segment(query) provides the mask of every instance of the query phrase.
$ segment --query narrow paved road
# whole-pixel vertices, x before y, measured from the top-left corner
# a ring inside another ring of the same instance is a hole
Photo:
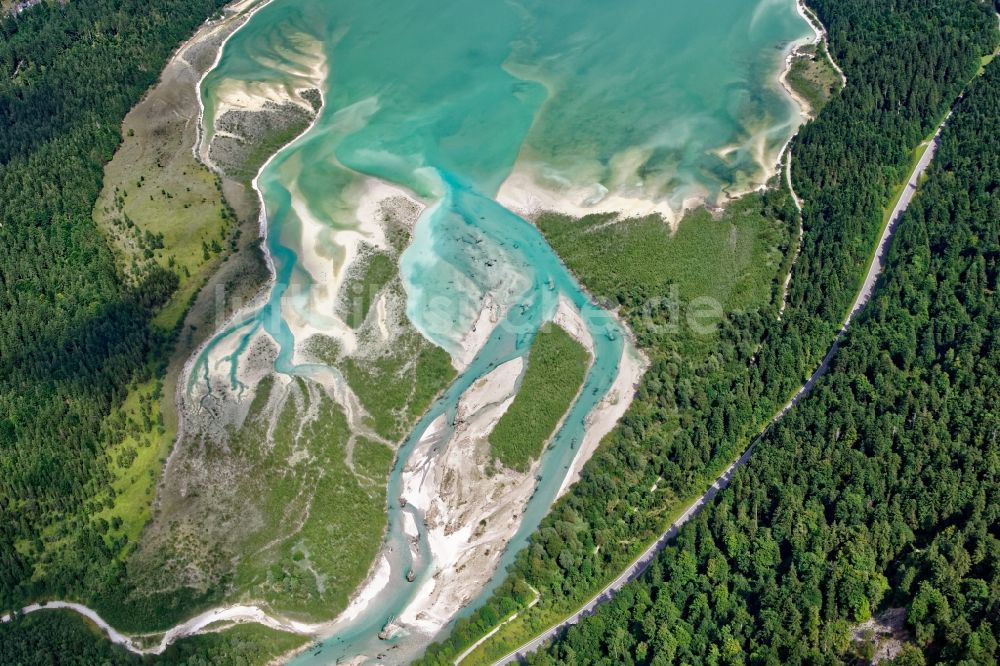
[[[855,300],[848,318],[844,325],[845,329],[854,315],[864,308],[871,296],[878,278],[882,271],[888,247],[888,241],[895,232],[902,214],[910,203],[916,191],[919,179],[923,174],[933,157],[937,149],[941,132],[946,122],[951,116],[950,110],[930,140],[930,144],[918,161],[890,215],[888,223],[885,227],[876,249],[874,259],[866,275],[864,283]]]
[[[831,360],[838,350],[840,342],[857,313],[863,309],[870,299],[883,268],[889,243],[898,226],[899,220],[913,198],[920,178],[931,161],[939,143],[940,134],[951,113],[949,112],[930,140],[930,144],[913,169],[881,235],[861,288],[827,355],[806,383],[802,385],[743,454],[718,477],[709,489],[689,506],[684,513],[624,571],[569,618],[511,652],[496,662],[494,666],[511,663],[536,650],[571,625],[592,614],[600,604],[611,599],[624,585],[640,576],[677,533],[679,528],[715,497],[717,493],[728,485],[735,471],[748,461],[757,442],[765,434],[805,396],[827,370]]]

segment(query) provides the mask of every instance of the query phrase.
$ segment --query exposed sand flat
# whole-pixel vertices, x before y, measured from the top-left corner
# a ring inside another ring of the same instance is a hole
[[[263,56],[256,58],[259,64],[282,72],[281,81],[249,81],[226,79],[216,88],[215,107],[215,121],[230,111],[262,111],[266,109],[268,102],[280,106],[291,102],[311,113],[315,111],[308,99],[302,95],[302,91],[320,88],[328,73],[321,42],[305,34],[298,34],[291,37],[296,42],[296,49],[282,49],[280,62]]]
[[[403,512],[404,528],[404,533],[411,538],[417,538],[419,535],[415,519],[412,514],[408,512]]]
[[[283,84],[264,82],[248,82],[233,80],[227,80],[217,87],[217,109],[219,118],[229,111],[245,111],[258,112],[267,110],[269,103],[280,106],[290,102],[310,112],[314,111],[308,101],[304,99],[296,88]]]
[[[533,468],[524,474],[501,469],[490,476],[485,472],[489,461],[488,435],[513,400],[516,384],[524,368],[524,361],[518,357],[498,367],[471,387],[460,400],[454,435],[443,448],[436,444],[443,421],[433,424],[414,452],[403,474],[405,499],[424,512],[435,574],[423,583],[415,599],[398,617],[402,624],[426,634],[433,634],[451,619],[456,611],[473,598],[492,575],[507,543],[518,527],[521,513],[533,491],[535,483]]]
[[[285,619],[272,617],[256,606],[246,605],[235,605],[228,607],[209,610],[168,631],[155,652],[159,653],[163,651],[167,645],[185,636],[198,633],[209,625],[219,622],[231,622],[236,623],[251,622],[263,625],[278,630],[299,634],[313,635],[322,630],[326,624],[308,624]]]
[[[379,336],[379,340],[384,343],[389,341],[391,335],[388,326],[388,295],[384,293],[378,298],[374,306],[376,325]]]
[[[553,317],[553,322],[564,330],[585,348],[592,357],[594,356],[594,342],[579,312],[564,295],[560,295],[556,311]]]
[[[431,484],[427,479],[434,469],[434,450],[444,433],[447,422],[446,414],[442,414],[432,421],[419,440],[408,460],[402,479],[402,496],[408,503],[418,507],[429,507],[433,499]],[[409,537],[414,537],[418,536],[416,525],[411,516],[404,520],[404,530]],[[410,516],[407,512],[403,516]]]
[[[522,357],[518,357],[504,363],[479,380],[466,391],[459,403],[457,421],[466,427],[466,432],[475,437],[487,437],[495,425],[488,419],[477,418],[484,410],[504,402],[514,394],[514,388],[526,365]]]
[[[324,41],[306,32],[287,30],[282,31],[281,40],[269,42],[268,51],[256,54],[255,58],[257,63],[268,69],[280,72],[282,80],[294,79],[300,81],[316,82],[320,80],[321,73],[325,73],[325,65],[321,63],[325,59]]]
[[[426,206],[414,193],[400,186],[372,177],[366,177],[356,205],[356,218],[359,224],[366,228],[374,222],[379,224],[386,213],[386,209],[389,208],[395,213],[394,217],[411,230]]]
[[[338,617],[338,621],[351,621],[363,612],[370,602],[383,592],[390,582],[391,569],[388,559],[383,555],[376,561],[378,562],[368,580],[357,592],[347,608]]]
[[[452,355],[453,366],[460,371],[465,370],[486,342],[503,315],[499,302],[488,293],[484,299],[479,315],[473,325],[461,340],[456,351]]]
[[[531,167],[518,162],[498,191],[496,199],[501,205],[527,219],[532,219],[542,212],[554,212],[575,217],[597,214],[615,214],[623,218],[641,217],[657,214],[674,226],[683,214],[683,210],[674,210],[666,200],[661,201],[611,192],[598,182],[588,188],[568,185],[562,189],[549,189],[537,183]]]
[[[367,225],[362,221],[357,229],[336,229],[332,220],[321,219],[308,206],[302,193],[296,188],[291,191],[292,209],[299,221],[300,234],[298,240],[282,239],[288,243],[292,243],[298,260],[297,267],[308,274],[309,280],[303,280],[294,275],[282,302],[282,312],[297,341],[304,341],[316,332],[336,338],[346,353],[353,353],[357,344],[355,332],[336,313],[339,294],[351,266],[357,258],[362,242],[381,248],[385,244],[381,225],[370,219]]]
[[[294,277],[282,304],[282,311],[298,344],[317,333],[337,339],[346,355],[357,351],[357,332],[349,326],[338,313],[338,304],[344,284],[364,247],[390,249],[385,233],[384,219],[389,216],[411,229],[425,206],[407,190],[368,176],[344,194],[347,213],[326,220],[308,207],[301,192],[291,191],[292,208],[299,221],[300,237],[294,242],[299,268],[309,274],[309,281]],[[382,297],[375,305],[384,341],[391,337],[385,325],[387,304]]]
[[[613,191],[598,182],[586,187],[572,185],[556,188],[539,183],[535,175],[537,168],[518,162],[498,192],[496,198],[501,205],[526,219],[536,219],[541,213],[550,212],[578,218],[598,214],[615,216],[613,221],[659,215],[674,231],[686,212],[705,205],[709,198],[709,193],[694,185],[675,188],[675,192],[685,192],[680,204],[676,206],[666,199],[649,197],[637,189],[635,194],[626,194],[629,190]],[[751,182],[724,188],[716,198],[714,205],[721,206],[748,193],[765,189],[767,180],[778,172],[783,148],[773,153],[767,150],[767,135],[775,129],[770,127],[755,134],[745,144],[722,147],[716,153],[722,158],[742,149],[748,149],[761,172]]]

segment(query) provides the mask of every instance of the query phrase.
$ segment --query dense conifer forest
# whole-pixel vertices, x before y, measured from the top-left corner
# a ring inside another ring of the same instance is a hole
[[[426,663],[444,663],[533,596],[528,584],[541,591],[541,600],[525,621],[535,623],[505,644],[502,631],[487,656],[498,656],[576,609],[630,562],[688,499],[698,495],[727,464],[732,461],[820,363],[859,288],[891,195],[911,169],[913,151],[933,130],[979,68],[982,56],[994,51],[998,33],[992,5],[974,1],[935,0],[917,4],[891,0],[818,0],[810,3],[829,30],[830,48],[849,80],[847,85],[793,141],[792,178],[804,204],[802,250],[792,276],[788,305],[779,319],[775,310],[732,316],[721,328],[716,349],[706,358],[692,353],[683,335],[647,337],[648,319],[664,315],[648,308],[649,302],[665,294],[633,289],[626,278],[618,290],[595,290],[598,295],[618,304],[653,361],[631,408],[584,470],[581,482],[554,507],[512,569],[505,584],[481,610],[457,624],[450,638],[427,651]],[[775,195],[764,203],[769,214],[787,217],[795,213]],[[578,270],[581,281],[593,289],[591,276]]]
[[[105,427],[104,420],[133,379],[148,375],[165,356],[163,339],[148,326],[148,316],[176,287],[176,275],[154,268],[127,285],[116,272],[111,253],[91,216],[101,185],[102,169],[120,143],[120,121],[158,76],[171,50],[224,3],[220,0],[88,0],[68,3],[47,2],[0,21],[0,461],[0,608],[11,608],[40,595],[91,597],[117,582],[113,561],[127,545],[105,537],[107,522],[89,519],[99,510],[92,498],[109,483],[105,450],[122,433]],[[33,568],[43,553],[56,545],[70,556],[41,570]]]
[[[1000,312],[995,291],[1000,273],[1000,63],[994,63],[973,83],[944,130],[939,151],[894,240],[881,289],[850,333],[818,387],[759,443],[752,459],[715,503],[687,526],[644,576],[545,653],[532,659],[533,663],[775,664],[868,661],[873,650],[867,637],[852,638],[853,628],[883,608],[904,607],[909,638],[894,663],[997,664],[1000,629],[1000,480],[997,400],[1000,395]]]

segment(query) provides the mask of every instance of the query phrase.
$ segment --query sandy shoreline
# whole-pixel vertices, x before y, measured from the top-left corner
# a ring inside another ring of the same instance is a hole
[[[796,11],[809,26],[813,33],[812,38],[806,37],[792,42],[786,49],[783,68],[780,72],[778,80],[781,87],[790,99],[798,105],[803,116],[807,118],[812,117],[813,111],[809,102],[795,91],[787,79],[795,59],[799,54],[802,48],[809,45],[815,45],[824,40],[824,34],[816,27],[806,11],[803,0],[796,0]],[[779,153],[778,159],[779,163],[788,145],[787,141]]]
[[[219,28],[229,28],[231,23],[240,22],[222,41],[219,46],[212,64],[201,76],[196,85],[196,97],[199,108],[197,119],[197,134],[192,150],[194,157],[213,170],[217,171],[208,158],[208,148],[202,156],[202,145],[206,143],[204,139],[204,120],[205,108],[201,93],[204,81],[208,74],[217,68],[226,45],[231,38],[252,18],[254,14],[268,4],[271,0],[239,0],[228,7],[235,12],[232,16],[224,17],[219,23]],[[210,29],[206,34],[201,33],[205,28],[200,29],[182,48],[179,53],[194,44],[208,39],[215,31],[211,19],[205,25]]]
[[[780,73],[778,79],[782,89],[799,107],[806,118],[814,118],[814,112],[809,102],[796,92],[787,79],[794,61],[804,46],[824,44],[827,62],[834,68],[840,78],[842,87],[848,82],[843,72],[830,53],[826,32],[818,20],[806,6],[803,0],[796,0],[796,11],[809,26],[813,33],[813,38],[804,38],[791,43],[786,52],[783,68]],[[791,137],[778,154],[778,164],[782,161],[784,153],[791,141]]]
[[[519,157],[510,173],[497,192],[496,199],[500,204],[526,219],[536,219],[540,213],[549,212],[575,217],[597,214],[615,215],[617,219],[637,218],[657,214],[674,229],[687,212],[706,204],[708,192],[685,197],[679,208],[673,208],[666,199],[635,196],[610,190],[599,182],[588,186],[568,183],[556,190],[542,185],[534,174],[545,166]],[[761,171],[761,184],[734,188],[724,188],[716,205],[720,207],[747,194],[765,189],[769,180],[779,172],[783,156],[799,128],[811,116],[810,104],[788,85],[787,76],[795,56],[801,47],[825,40],[825,32],[818,27],[802,0],[796,0],[796,10],[813,32],[813,36],[793,41],[786,48],[782,66],[776,74],[777,87],[799,108],[799,118],[793,121],[795,126],[789,137],[771,159],[762,150],[756,158]],[[830,61],[846,84],[846,77],[829,55]],[[723,153],[732,147],[719,149]]]
[[[595,214],[613,214],[623,218],[642,217],[656,213],[673,226],[678,222],[684,211],[700,202],[699,197],[686,200],[680,211],[674,209],[667,202],[612,193],[598,184],[588,187],[571,186],[561,191],[548,189],[538,183],[532,173],[532,166],[518,161],[497,192],[496,199],[502,206],[527,219],[534,219],[543,212],[554,212],[577,218]]]
[[[847,85],[847,77],[834,58],[830,50],[826,28],[812,10],[807,7],[804,0],[796,0],[796,12],[809,24],[815,35],[815,39],[814,43],[824,42],[828,61],[837,72],[840,77],[842,86]]]
[[[364,610],[389,584],[391,571],[390,564],[386,557],[382,555],[376,561],[376,565],[370,576],[355,594],[348,607],[337,617],[338,621],[350,621],[359,616]]]

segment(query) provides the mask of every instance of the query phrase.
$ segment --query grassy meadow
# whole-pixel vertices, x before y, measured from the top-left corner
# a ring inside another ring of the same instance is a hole
[[[810,115],[814,116],[840,88],[841,82],[839,75],[829,61],[824,42],[802,47],[794,57],[786,77],[787,84],[810,105]]]
[[[224,199],[218,177],[194,158],[191,148],[195,132],[169,110],[176,107],[182,112],[184,102],[173,99],[179,92],[164,84],[149,94],[161,104],[143,103],[127,116],[123,126],[123,142],[105,169],[103,190],[94,208],[94,218],[113,248],[120,272],[135,279],[153,263],[176,274],[179,286],[154,320],[157,327],[169,332],[179,325],[192,299],[218,264],[228,246],[234,246],[235,215]]]

